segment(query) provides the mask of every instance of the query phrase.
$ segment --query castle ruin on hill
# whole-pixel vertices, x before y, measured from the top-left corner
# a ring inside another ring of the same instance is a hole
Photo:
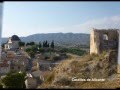
[[[116,51],[117,53],[117,58],[118,56],[117,61],[117,72],[120,73],[120,43],[119,45],[120,41],[120,30],[118,29],[94,29],[91,31],[90,38],[90,54],[99,54],[103,52],[104,51],[108,51],[106,52],[111,51]]]

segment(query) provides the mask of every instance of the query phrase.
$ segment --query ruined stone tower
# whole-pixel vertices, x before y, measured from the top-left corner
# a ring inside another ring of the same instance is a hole
[[[106,29],[108,30],[104,29],[94,29],[91,31],[90,40],[90,54],[95,53],[95,54],[99,54],[103,52],[104,51],[110,50],[115,49],[113,50],[118,50],[118,40],[119,38],[118,29]]]
[[[94,29],[91,31],[90,38],[90,54],[94,54],[92,53],[97,54],[99,54],[103,52],[104,51],[106,51],[113,50],[117,52],[116,56],[117,54],[117,58],[114,57],[116,57],[114,54],[112,58],[115,58],[113,60],[117,61],[117,65],[116,63],[117,69],[117,73],[120,73],[120,30],[116,29]]]

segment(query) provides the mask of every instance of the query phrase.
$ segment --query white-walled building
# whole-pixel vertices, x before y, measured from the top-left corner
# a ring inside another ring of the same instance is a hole
[[[13,35],[11,38],[10,36],[7,42],[4,47],[5,47],[5,50],[12,50],[20,48],[19,47],[19,42],[21,41],[19,37],[17,35]]]

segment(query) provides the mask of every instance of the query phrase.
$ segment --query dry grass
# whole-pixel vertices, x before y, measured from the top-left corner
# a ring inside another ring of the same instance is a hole
[[[117,73],[115,71],[116,63],[110,61],[113,61],[115,58],[111,60],[109,57],[109,53],[103,52],[102,54],[98,55],[92,54],[94,55],[86,55],[79,58],[79,60],[78,61],[78,56],[72,55],[74,56],[70,56],[71,58],[67,60],[63,61],[55,68],[51,74],[49,74],[48,80],[49,84],[47,83],[42,83],[44,84],[40,86],[43,88],[50,87],[54,86],[54,88],[66,88],[64,87],[68,86],[68,88],[115,88],[120,87],[120,86],[117,80],[112,81],[96,82],[95,81],[85,82],[81,81],[77,82],[73,82],[72,79],[74,77],[86,79],[89,78],[106,79],[113,74]],[[112,54],[116,55],[115,53]],[[110,55],[112,55],[111,53]]]

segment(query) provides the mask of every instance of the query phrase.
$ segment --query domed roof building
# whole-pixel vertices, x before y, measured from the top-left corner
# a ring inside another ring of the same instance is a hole
[[[5,45],[5,49],[10,50],[15,50],[19,48],[19,42],[21,41],[19,37],[17,35],[13,35],[11,38],[10,36],[6,44]]]
[[[17,35],[13,35],[11,38],[12,41],[20,41],[20,39]]]

